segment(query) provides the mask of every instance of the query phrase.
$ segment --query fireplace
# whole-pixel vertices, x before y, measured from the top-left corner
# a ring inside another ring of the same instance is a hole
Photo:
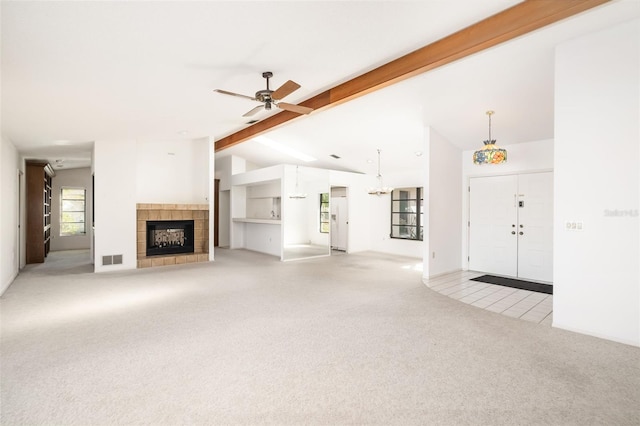
[[[180,253],[194,253],[194,220],[167,220],[165,221],[147,221],[146,224],[147,233],[146,256],[152,256],[173,254]]]

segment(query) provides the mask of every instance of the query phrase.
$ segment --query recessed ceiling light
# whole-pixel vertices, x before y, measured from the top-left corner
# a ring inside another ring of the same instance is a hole
[[[54,161],[58,164],[60,164],[65,160],[61,159],[57,159]]]
[[[178,132],[179,135],[184,136],[188,135],[190,133],[186,130],[182,130]]]
[[[373,162],[373,160],[369,159],[368,159],[365,161],[369,164],[372,164]]]
[[[419,157],[423,155],[423,152],[421,151],[416,151],[415,154],[418,158]]]

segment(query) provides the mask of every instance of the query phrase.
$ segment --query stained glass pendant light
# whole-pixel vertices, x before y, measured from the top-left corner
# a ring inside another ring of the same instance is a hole
[[[491,139],[491,117],[494,113],[494,111],[487,111],[486,113],[489,118],[489,139],[484,141],[484,147],[474,152],[473,159],[474,164],[499,164],[507,161],[507,152],[506,150],[495,145],[496,140]]]
[[[384,187],[382,177],[380,170],[380,156],[381,150],[377,148],[378,158],[378,172],[377,177],[379,185],[375,188],[371,188],[368,190],[368,194],[373,195],[377,195],[379,196],[389,194],[393,191],[393,188],[388,187]]]

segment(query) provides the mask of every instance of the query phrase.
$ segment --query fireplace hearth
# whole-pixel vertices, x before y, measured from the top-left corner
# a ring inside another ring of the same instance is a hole
[[[163,221],[146,221],[146,227],[147,233],[146,256],[156,256],[183,253],[194,253],[194,220],[165,220]]]

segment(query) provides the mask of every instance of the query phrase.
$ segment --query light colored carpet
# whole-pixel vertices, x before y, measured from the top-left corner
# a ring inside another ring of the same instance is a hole
[[[215,263],[183,265],[106,274],[79,273],[62,275],[28,271],[20,275],[1,299],[1,421],[3,425],[225,424],[331,425],[342,424],[412,425],[515,424],[636,425],[640,423],[640,349],[502,316],[455,301],[424,287],[414,266],[416,260],[370,253],[335,256],[281,263],[270,256],[244,251],[217,250]]]

